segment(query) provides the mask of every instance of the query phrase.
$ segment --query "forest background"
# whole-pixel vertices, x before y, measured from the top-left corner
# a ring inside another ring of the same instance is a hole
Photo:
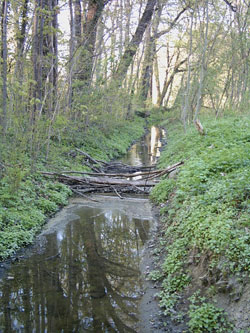
[[[30,0],[19,1],[3,0],[1,4],[1,111],[0,121],[2,142],[12,143],[15,150],[28,151],[34,163],[45,148],[45,159],[49,158],[51,140],[58,140],[68,133],[73,136],[80,131],[84,133],[94,126],[108,132],[116,124],[132,117],[134,112],[151,108],[152,104],[164,110],[175,109],[175,117],[179,117],[185,126],[198,116],[202,107],[217,118],[228,112],[244,112],[248,109],[249,93],[249,1],[148,1],[96,0],[88,1],[42,0],[38,1]],[[69,17],[69,24],[66,28],[65,17]],[[68,37],[62,30],[70,32]]]

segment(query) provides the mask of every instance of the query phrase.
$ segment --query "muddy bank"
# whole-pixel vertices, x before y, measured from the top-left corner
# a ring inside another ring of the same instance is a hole
[[[164,260],[166,251],[166,247],[164,242],[165,224],[161,221],[159,213],[159,207],[153,205],[152,210],[155,222],[151,232],[151,236],[144,249],[141,264],[141,269],[144,280],[144,293],[139,306],[140,320],[137,328],[137,332],[144,333],[164,333],[162,332],[176,333],[187,332],[187,318],[185,318],[180,322],[172,317],[164,315],[164,310],[159,305],[159,293],[162,291],[161,282],[155,282],[150,279],[150,273],[160,270]],[[180,302],[183,308],[187,303],[187,297],[184,297]],[[177,310],[181,311],[181,308]],[[177,311],[176,315],[178,315]]]

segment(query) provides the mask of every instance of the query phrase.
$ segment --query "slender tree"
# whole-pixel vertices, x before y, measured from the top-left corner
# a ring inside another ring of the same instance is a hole
[[[208,29],[209,21],[208,4],[208,0],[206,0],[204,10],[204,15],[206,18],[206,22],[204,36],[204,42],[203,46],[201,62],[200,69],[200,75],[199,86],[197,96],[196,111],[195,109],[194,121],[196,121],[198,117],[201,107],[202,95],[204,82],[206,67],[205,69],[206,63],[206,57],[208,42]]]
[[[7,41],[7,27],[8,13],[9,1],[7,0],[3,0],[2,4],[1,19],[1,50],[2,64],[1,68],[2,82],[2,115],[0,124],[2,125],[2,130],[4,135],[5,135],[7,126],[7,58],[8,54]]]
[[[118,81],[120,86],[122,85],[122,81],[123,81],[127,73],[127,71],[132,62],[134,56],[142,40],[144,33],[152,18],[157,0],[148,0],[143,14],[140,20],[139,21],[136,31],[124,52],[121,58],[117,69],[113,77],[116,81]]]

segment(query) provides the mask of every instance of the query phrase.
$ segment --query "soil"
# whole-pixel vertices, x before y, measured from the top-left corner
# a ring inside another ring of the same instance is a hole
[[[153,213],[155,223],[151,231],[151,237],[145,247],[143,254],[141,265],[141,269],[144,279],[144,293],[139,306],[139,322],[136,331],[139,333],[159,333],[163,332],[176,333],[187,332],[187,327],[184,321],[180,323],[164,315],[163,309],[160,308],[158,294],[160,293],[161,289],[160,283],[154,282],[148,278],[151,271],[159,269],[165,256],[164,255],[164,249],[160,243],[160,240],[163,235],[163,227],[158,213],[158,209],[154,206]],[[181,302],[183,306],[186,302],[186,300],[184,297]]]

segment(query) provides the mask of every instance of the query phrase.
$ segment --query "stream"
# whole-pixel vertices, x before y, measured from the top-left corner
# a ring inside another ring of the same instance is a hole
[[[154,223],[149,200],[141,196],[128,197],[122,200],[117,197],[106,195],[97,195],[93,197],[97,202],[80,198],[71,199],[70,204],[49,221],[33,246],[25,250],[22,257],[17,261],[11,264],[0,283],[0,332],[137,332],[137,325],[139,318],[139,305],[143,292],[143,280],[140,269],[140,264],[145,243],[150,237],[150,230]],[[141,165],[148,166],[154,164],[160,153],[164,131],[153,126],[150,132],[135,144],[131,148],[121,161],[128,164],[137,166]]]

